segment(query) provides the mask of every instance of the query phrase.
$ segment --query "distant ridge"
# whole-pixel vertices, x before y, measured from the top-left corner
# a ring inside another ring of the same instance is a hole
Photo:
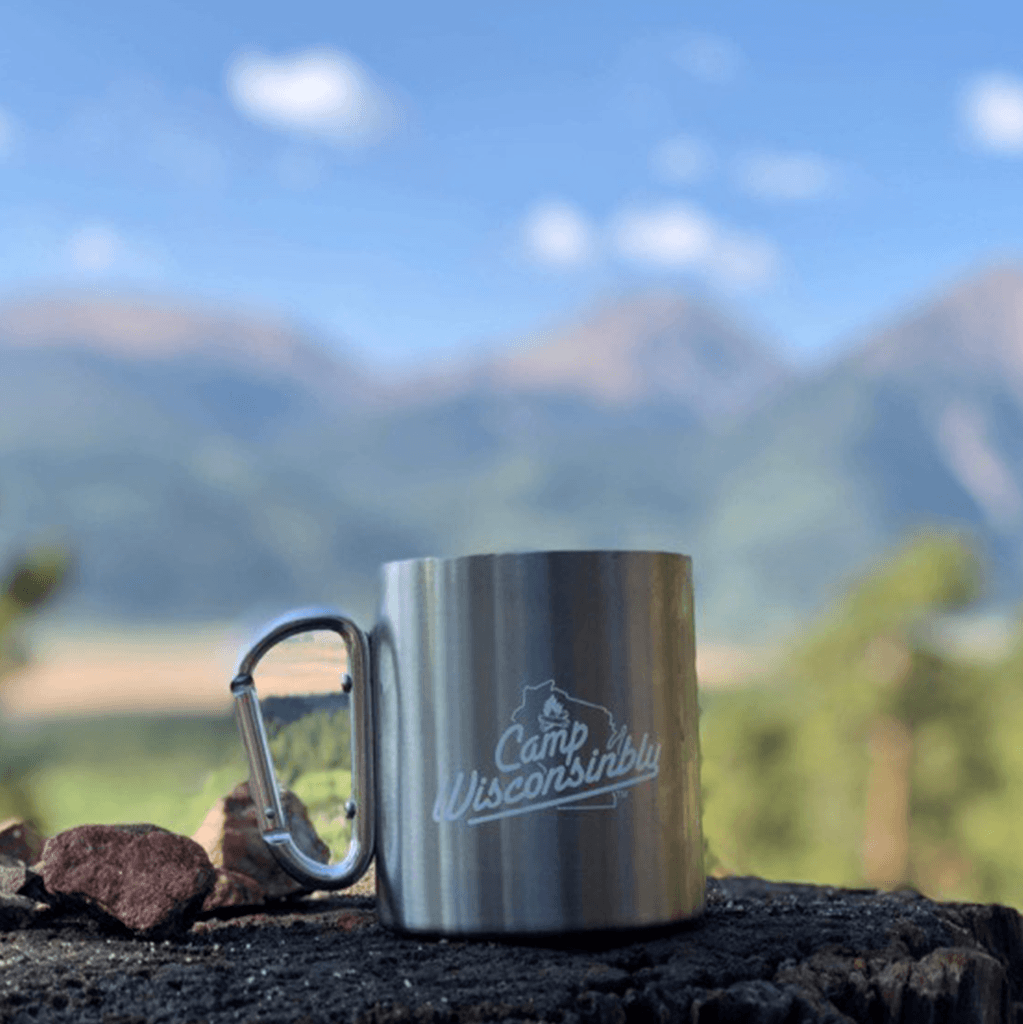
[[[64,292],[19,298],[0,304],[0,344],[23,349],[77,349],[135,361],[157,361],[186,358],[242,365],[254,370],[280,373],[315,386],[317,390],[351,381],[357,372],[351,364],[282,319],[174,302],[167,299],[135,295],[97,295],[89,293]]]
[[[77,583],[64,608],[79,621],[198,621],[337,602],[371,620],[380,562],[409,557],[523,549],[646,548],[682,551],[694,557],[700,630],[719,639],[776,639],[885,548],[920,526],[966,529],[983,545],[990,567],[990,599],[1004,604],[1023,595],[1023,270],[1003,264],[967,278],[882,323],[826,369],[792,372],[750,331],[706,303],[674,293],[648,293],[594,307],[574,322],[537,331],[500,351],[491,347],[448,368],[422,365],[398,387],[373,372],[355,387],[349,364],[286,323],[141,299],[76,296],[0,305],[0,550],[42,533],[67,538],[79,555]]]
[[[396,383],[393,395],[416,402],[433,402],[471,393],[519,394],[527,396],[562,396],[584,400],[610,410],[661,404],[682,405],[697,423],[742,414],[775,393],[779,386],[791,378],[792,370],[773,350],[731,318],[707,304],[677,292],[658,291],[638,294],[598,304],[568,323],[547,328],[491,354],[444,367],[429,367]]]
[[[986,269],[959,282],[935,297],[930,297],[874,335],[854,358],[859,365],[873,372],[905,374],[923,369],[933,370],[942,369],[975,376],[979,373],[998,375],[1013,383],[1023,398],[1023,265],[1001,264]]]
[[[719,312],[702,303],[676,293],[651,293],[599,308],[577,325],[540,335],[492,361],[485,371],[494,385],[525,390],[550,390],[562,388],[587,394],[610,405],[626,405],[644,401],[666,400],[686,402],[703,418],[737,412],[790,376],[787,366],[764,345]]]

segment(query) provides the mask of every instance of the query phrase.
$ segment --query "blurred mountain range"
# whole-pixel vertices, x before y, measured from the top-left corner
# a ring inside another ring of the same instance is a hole
[[[534,548],[634,547],[682,550],[695,556],[701,634],[718,638],[766,639],[814,609],[868,559],[920,524],[950,524],[972,532],[990,564],[991,601],[1004,604],[1023,597],[1023,270],[1000,266],[958,284],[863,336],[829,367],[797,373],[727,313],[684,295],[652,292],[595,308],[578,321],[457,364],[425,366],[401,379],[386,378],[284,323],[136,297],[48,294],[0,305],[0,553],[39,537],[65,537],[78,553],[77,579],[59,608],[67,619],[135,622],[215,620],[277,612],[293,604],[337,603],[364,617],[371,615],[378,563],[417,555]]]

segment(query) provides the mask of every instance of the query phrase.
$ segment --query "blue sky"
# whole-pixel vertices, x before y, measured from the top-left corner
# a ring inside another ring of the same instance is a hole
[[[12,0],[0,20],[0,296],[58,287],[141,291],[282,315],[370,360],[392,366],[497,345],[567,320],[607,296],[664,285],[706,295],[735,313],[795,362],[825,360],[877,323],[967,272],[1023,252],[1023,7],[1014,3],[638,3],[292,3],[90,0],[89,4]]]

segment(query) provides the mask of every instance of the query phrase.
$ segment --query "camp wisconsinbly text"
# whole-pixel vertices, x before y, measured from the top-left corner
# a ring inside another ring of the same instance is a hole
[[[432,817],[437,823],[459,821],[472,825],[553,808],[585,808],[584,800],[624,790],[658,777],[661,746],[645,732],[637,745],[624,725],[610,735],[603,751],[588,744],[589,726],[577,719],[567,727],[525,736],[525,727],[517,722],[506,728],[495,746],[493,761],[496,772],[490,776],[476,769],[460,771],[438,790]]]

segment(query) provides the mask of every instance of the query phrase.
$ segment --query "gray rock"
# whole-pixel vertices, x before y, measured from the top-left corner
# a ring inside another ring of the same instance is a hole
[[[192,840],[150,824],[129,825],[85,825],[62,832],[46,841],[40,869],[47,894],[58,897],[58,905],[64,910],[80,910],[105,923],[115,921],[143,937],[156,938],[181,933],[189,927],[215,883],[216,873],[204,850]]]
[[[0,896],[25,896],[37,902],[46,902],[47,895],[41,875],[23,862],[12,858],[0,856]]]

